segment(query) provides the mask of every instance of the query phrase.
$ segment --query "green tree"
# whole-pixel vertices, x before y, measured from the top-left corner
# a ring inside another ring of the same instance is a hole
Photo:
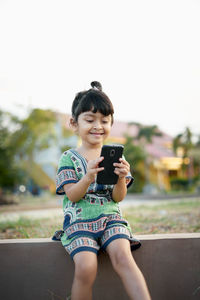
[[[54,127],[56,119],[55,117],[55,113],[49,110],[33,109],[27,117],[23,121],[7,112],[0,111],[0,186],[1,190],[9,189],[12,190],[17,183],[22,183],[22,178],[26,177],[26,171],[23,166],[23,162],[26,161],[30,165],[34,158],[34,154],[38,151],[49,147],[52,142],[55,142],[55,134]]]
[[[188,156],[189,156],[191,161],[193,164],[194,171],[194,175],[196,175],[197,179],[200,179],[200,135],[199,135],[197,140],[194,144],[193,142],[193,146],[188,152]]]
[[[173,141],[173,148],[175,153],[183,158],[182,168],[183,172],[186,172],[187,170],[187,176],[191,179],[193,171],[193,163],[192,150],[194,147],[193,140],[192,142],[193,135],[189,127],[186,127],[184,131],[176,136]],[[188,164],[187,158],[191,159],[190,160]]]
[[[178,151],[181,147],[182,153],[182,157],[184,158],[188,157],[188,153],[193,147],[193,143],[192,141],[193,135],[189,127],[186,127],[183,133],[178,134],[173,140],[173,148],[176,154],[177,153],[178,155]]]
[[[181,157],[183,158],[182,167],[182,171],[185,181],[187,177],[188,183],[188,188],[194,188],[197,183],[199,179],[200,169],[200,134],[196,142],[194,142],[195,135],[192,132],[189,127],[186,127],[184,131],[176,136],[173,141],[173,148],[176,154]]]
[[[14,146],[15,144],[16,150],[16,154],[22,159],[28,159],[32,162],[34,152],[48,148],[53,140],[55,141],[55,134],[54,125],[56,120],[54,112],[50,110],[44,110],[36,108],[31,111],[28,117],[23,120],[18,120],[18,129],[13,133],[12,138],[12,142]]]
[[[145,154],[142,148],[138,145],[134,145],[133,142],[133,137],[129,136],[126,136],[126,140],[124,146],[124,154],[126,158],[130,165],[130,171],[134,178],[134,184],[130,187],[129,192],[141,192],[144,184],[144,175],[140,167],[140,163],[144,161],[145,159]]]
[[[15,161],[15,149],[12,144],[11,141],[12,134],[11,129],[15,127],[14,126],[12,115],[6,112],[4,112],[0,110],[0,192],[0,203],[2,203],[4,198],[4,192],[8,190],[12,190],[17,183],[19,183],[23,175],[23,173],[17,165]]]
[[[152,138],[155,136],[162,136],[162,134],[159,130],[157,126],[158,125],[146,126],[139,125],[139,129],[138,134],[136,138],[142,142],[142,143],[147,144],[149,143],[150,145],[152,142]]]
[[[162,136],[162,134],[159,130],[157,126],[157,125],[148,126],[144,126],[140,124],[139,124],[138,128],[139,128],[136,138],[139,142],[145,153],[144,165],[145,169],[145,180],[148,184],[149,180],[149,174],[150,162],[151,164],[150,158],[146,150],[146,148],[147,144],[151,144],[152,142],[153,137],[158,136]]]

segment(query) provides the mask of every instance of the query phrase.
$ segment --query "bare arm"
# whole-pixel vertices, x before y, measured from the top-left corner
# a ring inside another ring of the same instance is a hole
[[[89,186],[95,179],[96,175],[98,172],[103,170],[105,168],[99,168],[98,165],[103,159],[103,157],[101,157],[94,160],[92,160],[88,162],[87,171],[87,173],[83,176],[81,180],[76,183],[69,184],[65,184],[63,187],[66,194],[68,198],[71,202],[78,202],[86,193]]]
[[[125,178],[128,174],[130,170],[130,166],[128,162],[125,160],[121,158],[120,161],[120,163],[115,163],[114,166],[116,167],[114,172],[119,176],[117,183],[113,188],[112,197],[115,202],[119,202],[123,200],[127,193],[126,179]]]

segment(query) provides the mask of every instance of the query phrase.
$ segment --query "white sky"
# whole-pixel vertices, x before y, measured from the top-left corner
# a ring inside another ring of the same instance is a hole
[[[115,119],[140,122],[146,124],[156,124],[163,130],[172,135],[182,132],[186,126],[190,126],[194,133],[200,133],[200,0],[136,0],[72,0],[0,0],[0,107],[20,113],[18,105],[46,108],[50,108],[63,112],[70,113],[71,105],[76,92],[89,88],[91,80],[99,80],[115,107]]]

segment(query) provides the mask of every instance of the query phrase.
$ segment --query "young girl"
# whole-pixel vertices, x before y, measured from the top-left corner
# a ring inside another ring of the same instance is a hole
[[[64,222],[63,227],[64,233],[61,238],[62,244],[73,259],[75,264],[75,272],[71,295],[71,300],[87,300],[92,299],[92,288],[97,272],[97,254],[100,248],[104,250],[108,253],[114,269],[120,277],[130,299],[139,300],[150,299],[149,293],[143,276],[136,264],[132,256],[131,251],[140,247],[140,242],[132,236],[130,227],[127,222],[122,216],[119,207],[119,202],[123,200],[127,192],[127,187],[131,184],[133,180],[131,176],[129,163],[123,158],[120,159],[119,163],[115,163],[115,172],[118,176],[117,184],[113,185],[101,185],[96,183],[96,174],[104,169],[97,166],[104,158],[100,156],[102,146],[105,140],[109,135],[113,121],[114,110],[111,101],[103,91],[99,82],[91,82],[92,89],[77,94],[72,105],[72,117],[70,121],[71,126],[75,133],[79,135],[82,143],[78,148],[69,150],[63,153],[59,162],[56,184],[56,193],[64,195],[63,205],[64,215]]]

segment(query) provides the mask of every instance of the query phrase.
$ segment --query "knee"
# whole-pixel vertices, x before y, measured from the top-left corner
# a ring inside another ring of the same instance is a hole
[[[96,277],[97,269],[97,264],[94,262],[87,260],[89,261],[82,261],[76,264],[75,267],[75,275],[76,279],[80,281],[85,284],[92,284],[94,281]]]
[[[133,267],[135,264],[134,260],[132,256],[131,252],[124,250],[120,250],[122,251],[116,251],[112,257],[111,259],[114,270],[118,273],[119,273],[124,270],[128,271],[128,269],[133,268]]]

